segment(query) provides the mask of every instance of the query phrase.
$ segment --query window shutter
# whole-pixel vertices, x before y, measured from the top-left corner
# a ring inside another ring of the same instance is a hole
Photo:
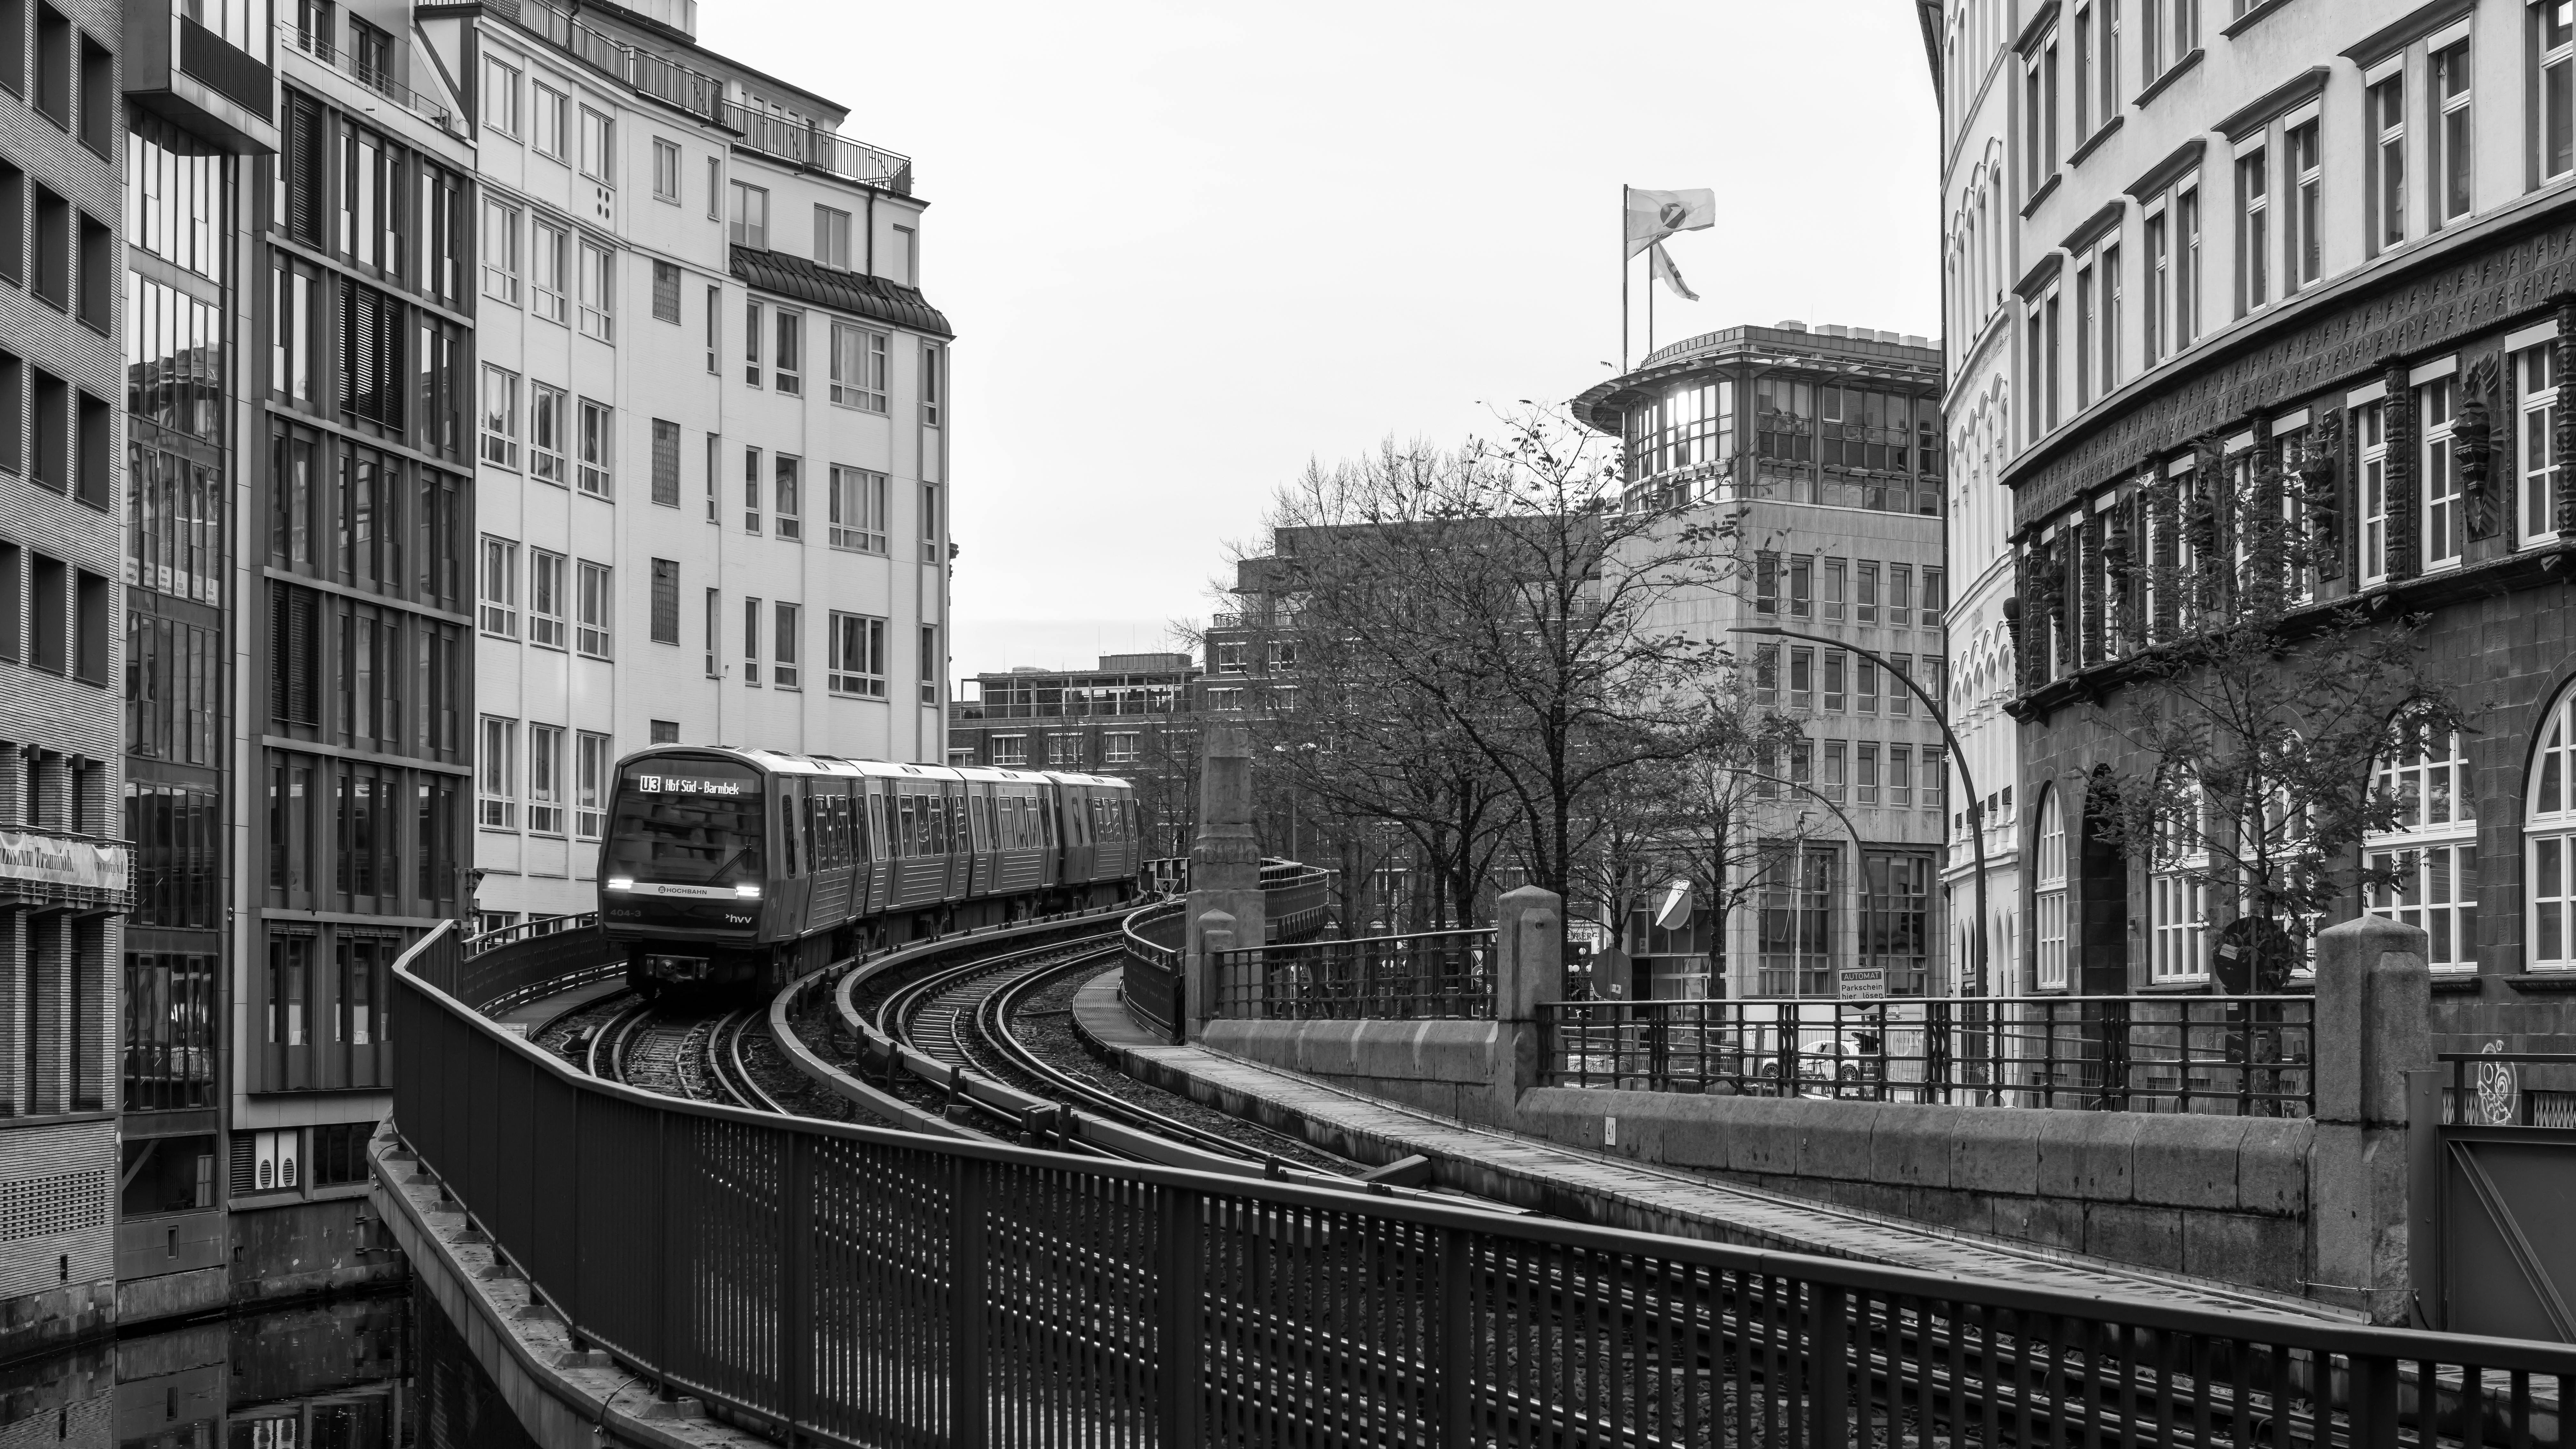
[[[321,118],[315,105],[299,97],[290,99],[286,153],[282,163],[286,169],[288,225],[292,236],[317,247],[323,243],[320,201],[323,171],[321,157]]]

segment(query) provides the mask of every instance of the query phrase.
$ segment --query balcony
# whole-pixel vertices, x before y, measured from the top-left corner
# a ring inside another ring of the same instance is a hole
[[[723,81],[651,52],[628,46],[542,0],[519,0],[516,23],[594,68],[636,89],[686,111],[726,124]],[[641,0],[635,4],[611,7],[679,28],[694,28],[694,4],[689,0]],[[676,14],[686,11],[687,27],[665,19],[664,11]]]
[[[291,50],[307,56],[395,103],[410,113],[449,134],[464,136],[464,129],[450,108],[441,101],[400,84],[385,66],[370,64],[346,50],[334,47],[327,36],[312,34],[287,21],[277,24],[279,52]]]
[[[220,33],[186,17],[176,0],[131,0],[126,9],[125,47],[122,58],[123,90],[128,99],[240,154],[274,152],[280,143],[275,120],[275,82],[265,54],[269,38],[263,33]]]
[[[863,184],[910,196],[912,190],[912,162],[906,157],[816,129],[812,121],[755,110],[732,102],[721,102],[716,119],[739,132],[746,149]]]

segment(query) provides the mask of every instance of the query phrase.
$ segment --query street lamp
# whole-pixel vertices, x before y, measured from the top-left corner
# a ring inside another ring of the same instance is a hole
[[[1842,640],[1774,625],[1733,626],[1728,633],[1803,640],[1845,650],[1873,661],[1920,699],[1947,741],[1951,758],[1957,763],[1968,798],[1966,811],[1974,845],[1974,889],[1976,902],[1975,943],[1976,995],[1989,995],[1988,897],[1983,842],[1984,816],[1962,746],[1947,721],[1944,709],[1904,670],[1898,668],[1884,656]]]

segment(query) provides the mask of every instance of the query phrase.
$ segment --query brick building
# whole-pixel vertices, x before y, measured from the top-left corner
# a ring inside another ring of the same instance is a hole
[[[1146,859],[1185,857],[1195,830],[1198,768],[1198,713],[1203,695],[1202,672],[1188,653],[1105,654],[1093,670],[1049,671],[1025,667],[963,680],[951,712],[946,759],[951,764],[1099,773],[1135,782],[1147,832]]]

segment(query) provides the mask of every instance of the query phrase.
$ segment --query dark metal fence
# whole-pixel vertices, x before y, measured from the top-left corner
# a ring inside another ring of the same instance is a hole
[[[1495,931],[1488,928],[1309,942],[1217,954],[1218,1016],[1244,1020],[1492,1018],[1495,998]]]
[[[648,1094],[583,1075],[503,1030],[425,980],[447,927],[398,965],[405,1035],[394,1108],[402,1137],[581,1341],[607,1350],[667,1391],[695,1394],[784,1440],[837,1445],[1409,1443],[1933,1449],[1964,1444],[2189,1449],[2435,1449],[2565,1443],[2557,1410],[2576,1383],[2576,1349],[2119,1300],[1346,1193],[734,1110]]]
[[[595,913],[531,923],[459,940],[451,923],[423,941],[429,948],[418,968],[424,978],[479,1012],[496,1013],[534,999],[622,974],[626,955],[599,930]]]
[[[1187,904],[1170,900],[1128,915],[1121,930],[1127,954],[1120,988],[1130,1010],[1176,1041],[1180,1038],[1183,1024],[1183,951]]]
[[[2291,1117],[2313,1115],[2313,997],[2285,996],[2044,997],[1835,1000],[1683,1000],[1565,1002],[1541,1006],[1543,1071],[1551,1085],[2029,1107]]]

